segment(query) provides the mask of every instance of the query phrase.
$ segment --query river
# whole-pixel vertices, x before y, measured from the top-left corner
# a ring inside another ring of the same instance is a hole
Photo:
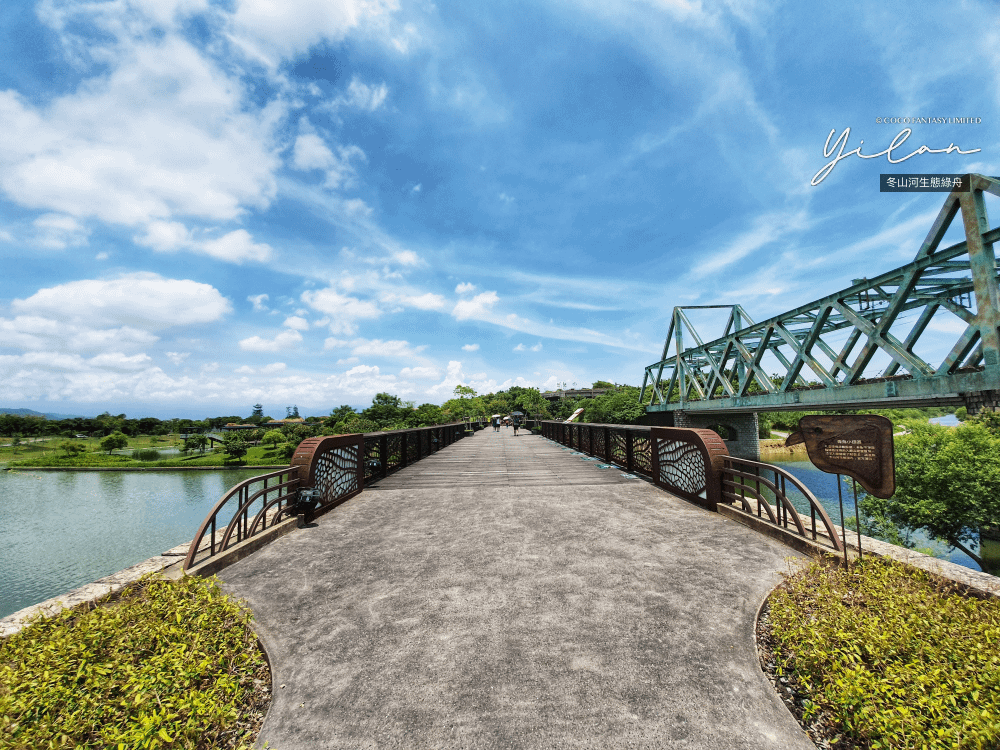
[[[181,543],[190,541],[204,517],[228,489],[245,479],[265,473],[272,469],[251,468],[238,470],[155,472],[0,471],[0,548],[3,552],[0,568],[0,618],[153,557]]]
[[[799,479],[816,497],[823,505],[831,519],[837,525],[841,524],[838,498],[837,475],[822,472],[811,463],[805,455],[764,455],[761,460],[781,467]],[[928,538],[923,532],[916,532],[911,536],[918,548],[933,550],[935,555],[949,561],[979,571],[979,567],[972,558],[957,549],[950,551],[948,545]],[[844,515],[849,518],[855,516],[853,494],[848,480],[843,486]],[[789,487],[790,497],[796,508],[804,514],[809,515],[809,505],[804,496]],[[978,552],[974,545],[971,551]]]

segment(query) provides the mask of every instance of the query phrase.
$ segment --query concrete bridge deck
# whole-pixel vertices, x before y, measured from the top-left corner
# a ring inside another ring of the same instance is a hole
[[[753,631],[755,611],[796,554],[738,524],[698,508],[616,468],[603,469],[543,437],[486,429],[392,476],[319,519],[313,527],[295,531],[221,572],[226,590],[248,601],[272,660],[274,699],[258,743],[282,750],[321,748],[790,748],[805,750],[814,747],[776,696],[757,665]]]

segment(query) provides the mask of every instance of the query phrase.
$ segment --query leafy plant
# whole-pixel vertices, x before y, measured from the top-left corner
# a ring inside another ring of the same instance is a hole
[[[100,442],[101,449],[110,454],[113,450],[125,448],[128,444],[128,440],[127,436],[120,432],[113,432],[102,439]]]
[[[798,688],[803,719],[807,723],[825,716],[829,737],[840,734],[867,748],[994,748],[1000,746],[1000,599],[983,600],[962,595],[952,586],[923,572],[884,558],[869,557],[846,570],[817,563],[786,581],[769,600],[770,644],[778,673]]]
[[[83,747],[156,748],[165,746],[191,748],[248,748],[254,740],[269,698],[269,670],[250,627],[251,614],[222,594],[215,579],[185,578],[177,582],[145,578],[125,591],[118,601],[87,612],[68,610],[49,620],[40,620],[0,643],[0,748]]]
[[[156,449],[137,449],[132,452],[132,458],[141,461],[154,461],[160,459],[161,455]]]

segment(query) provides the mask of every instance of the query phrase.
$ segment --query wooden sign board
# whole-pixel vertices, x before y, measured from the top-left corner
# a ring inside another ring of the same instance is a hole
[[[895,487],[894,451],[891,421],[884,417],[873,415],[809,415],[799,420],[799,431],[787,437],[786,446],[804,442],[811,462],[822,471],[850,476],[857,480],[866,491],[877,497],[888,498],[893,495]]]

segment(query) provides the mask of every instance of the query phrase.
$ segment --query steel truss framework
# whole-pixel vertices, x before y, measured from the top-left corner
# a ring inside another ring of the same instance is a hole
[[[961,403],[966,394],[1000,389],[1000,304],[998,297],[998,268],[992,244],[1000,239],[1000,228],[990,229],[983,192],[1000,196],[1000,180],[976,174],[970,175],[971,191],[950,193],[913,261],[873,279],[862,279],[850,287],[760,323],[754,323],[740,305],[722,306],[731,310],[723,337],[704,344],[682,307],[675,307],[660,361],[647,366],[639,402],[646,403],[647,387],[652,391],[648,411],[756,411]],[[966,325],[942,361],[928,362],[913,351],[933,318],[943,307]],[[953,220],[960,212],[967,240],[943,249],[938,247]],[[880,351],[892,361],[881,373],[871,373],[873,360]],[[919,310],[907,332],[901,314]],[[763,368],[765,354],[771,367],[781,364],[775,378]],[[695,345],[684,349],[686,334]]]

